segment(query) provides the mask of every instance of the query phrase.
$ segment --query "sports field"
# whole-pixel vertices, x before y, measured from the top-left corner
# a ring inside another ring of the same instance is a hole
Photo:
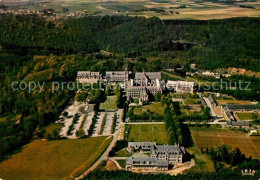
[[[100,104],[100,109],[104,109],[106,111],[116,111],[118,109],[116,103],[116,96],[107,96],[107,100],[103,103]]]
[[[52,141],[40,140],[36,140],[25,146],[21,150],[21,151],[11,156],[0,164],[0,177],[4,179],[39,179],[69,179],[72,173],[77,174],[83,173],[100,155],[104,151],[111,141],[111,138],[105,139],[108,137],[96,137],[94,138],[81,139],[73,140],[58,140]]]
[[[249,136],[246,134],[242,132],[238,131],[233,131],[226,129],[220,128],[194,127],[190,127],[191,133],[192,133],[192,137],[196,147],[198,150],[202,147],[205,148],[215,147],[219,145],[225,144],[234,147],[232,148],[238,147],[248,158],[250,155],[254,158],[260,159],[260,137],[258,136]]]
[[[130,128],[130,132],[129,132],[127,140],[129,141],[133,141],[132,140],[136,142],[153,141],[157,142],[159,144],[168,144],[167,137],[167,133],[164,124],[130,124],[132,125],[127,124],[126,127],[126,129]]]

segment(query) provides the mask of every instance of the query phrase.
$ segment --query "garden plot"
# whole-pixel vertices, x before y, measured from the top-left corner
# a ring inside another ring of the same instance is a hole
[[[226,129],[219,128],[215,128],[215,129],[210,127],[206,128],[200,127],[190,127],[192,137],[197,149],[199,150],[202,148],[207,148],[216,147],[219,145],[225,144],[230,146],[234,148],[239,147],[242,153],[244,153],[247,157],[251,156],[258,159],[260,158],[260,154],[259,150],[260,146],[260,137],[256,136],[249,136],[245,133],[237,131],[233,131]]]
[[[95,136],[99,135],[99,133],[101,129],[102,121],[104,117],[104,114],[105,116],[106,112],[100,112],[99,117],[98,115],[97,123],[95,125],[94,132],[93,130],[93,135],[91,136]]]
[[[113,121],[114,113],[115,112],[107,112],[106,124],[105,125],[104,130],[102,135],[107,135],[111,134],[111,129]]]
[[[60,133],[61,137],[67,137],[67,132],[69,128],[70,125],[72,124],[73,118],[75,115],[75,114],[79,112],[79,108],[82,106],[87,105],[84,103],[82,103],[74,101],[75,102],[69,103],[72,105],[70,105],[63,110],[65,111],[63,111],[61,116],[59,117],[65,119],[62,121],[64,124],[64,126],[62,128]],[[67,115],[64,115],[65,112],[67,112]]]

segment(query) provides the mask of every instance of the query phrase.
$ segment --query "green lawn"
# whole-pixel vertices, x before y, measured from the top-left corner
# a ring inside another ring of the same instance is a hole
[[[236,113],[237,117],[238,115],[239,120],[253,120],[253,113],[241,112]],[[260,114],[259,113],[255,113],[258,117],[259,120],[260,118]]]
[[[185,173],[190,173],[207,172],[214,172],[215,170],[214,165],[209,155],[208,155],[197,150],[195,146],[186,149],[189,153],[194,155],[195,156],[194,160],[195,160],[196,165],[190,169],[186,170]]]
[[[100,109],[104,109],[106,111],[116,111],[118,109],[116,103],[116,96],[107,96],[107,100],[103,103],[100,104]]]
[[[120,150],[116,153],[116,157],[128,157],[132,156],[132,153],[127,152],[126,148],[124,148]]]
[[[158,115],[163,115],[164,113],[164,108],[161,104],[160,102],[154,102],[154,103],[147,105],[139,106],[135,107],[134,112],[136,115],[140,115],[144,112],[148,110],[151,110],[149,111],[153,112]]]
[[[1,178],[6,179],[65,179],[70,178],[72,173],[75,175],[79,175],[85,171],[89,166],[91,166],[111,142],[111,138],[105,139],[108,137],[97,137],[93,138],[82,139],[70,140],[72,139],[64,140],[47,141],[45,140],[36,140],[25,146],[21,148],[21,152],[14,154],[0,164],[0,174]]]
[[[126,160],[117,160],[119,164],[122,168],[125,168],[126,164]]]
[[[46,131],[45,136],[46,138],[47,134],[52,134],[54,130],[57,130],[59,133],[63,125],[62,123],[51,123],[51,124],[40,129],[41,130],[45,130]]]
[[[149,141],[154,141],[158,143],[159,144],[168,144],[167,137],[167,133],[164,124],[139,124],[141,125],[135,124],[130,124],[132,125],[127,124],[126,127],[126,129],[130,128],[130,131],[127,139],[125,140],[132,141],[140,142]]]

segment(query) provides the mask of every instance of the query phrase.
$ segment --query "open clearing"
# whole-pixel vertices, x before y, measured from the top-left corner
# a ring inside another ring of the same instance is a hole
[[[260,157],[260,151],[259,153],[260,145],[260,137],[258,136],[249,136],[243,132],[230,130],[221,128],[194,127],[190,127],[190,128],[192,135],[193,140],[197,149],[200,150],[201,147],[206,148],[215,147],[219,145],[225,144],[234,147],[232,148],[238,147],[248,158],[251,154],[251,157],[259,159]]]
[[[164,124],[130,124],[132,125],[127,124],[126,127],[126,129],[130,128],[130,132],[129,132],[128,136],[126,135],[128,141],[142,142],[147,141],[154,141],[158,143],[159,144],[168,144],[167,137],[167,133]]]
[[[103,103],[100,104],[100,109],[104,109],[106,111],[116,111],[118,109],[116,103],[116,96],[107,96],[107,100]]]
[[[154,102],[154,103],[147,105],[135,107],[134,112],[135,114],[140,115],[144,112],[148,111],[148,110],[152,112],[157,115],[163,115],[164,113],[164,108],[159,101],[159,104],[158,102]]]
[[[195,166],[185,171],[185,173],[190,173],[207,172],[214,172],[215,170],[214,164],[213,163],[209,155],[208,155],[204,153],[200,152],[200,150],[196,149],[196,147],[194,146],[189,148],[186,149],[189,153],[194,155],[195,157],[194,159],[196,164]]]
[[[50,124],[49,125],[42,128],[41,129],[41,130],[45,130],[46,131],[45,135],[45,139],[48,134],[50,134],[51,135],[55,129],[57,132],[61,132],[60,131],[63,125],[62,123],[52,123]]]
[[[78,174],[85,171],[100,155],[104,151],[111,141],[111,138],[105,139],[108,137],[97,137],[93,138],[81,139],[70,140],[72,139],[64,140],[47,141],[43,140],[36,140],[29,144],[23,147],[19,153],[13,155],[6,160],[1,163],[0,166],[1,178],[6,179],[61,179],[70,178],[71,173]]]

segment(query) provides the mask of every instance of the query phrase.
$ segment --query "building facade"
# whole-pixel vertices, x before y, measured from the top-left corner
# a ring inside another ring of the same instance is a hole
[[[157,158],[149,157],[141,158],[127,157],[126,160],[126,169],[128,170],[132,169],[133,170],[138,170],[142,169],[147,170],[168,170],[168,161],[164,160],[158,160]]]
[[[180,81],[168,81],[166,85],[167,88],[171,90],[171,89],[177,92],[186,93],[193,93],[194,91],[194,84],[195,84],[194,82]]]
[[[131,153],[140,152],[148,154],[150,154],[150,159],[154,163],[150,163],[146,164],[145,162],[140,161],[144,159],[134,159],[133,157],[129,157],[127,162],[126,160],[126,167],[129,169],[133,168],[134,169],[139,169],[137,168],[146,169],[154,169],[167,170],[169,164],[173,165],[182,164],[184,160],[184,157],[186,153],[184,147],[180,147],[179,145],[157,145],[156,142],[128,142],[128,144],[127,151]],[[164,166],[160,166],[161,163]],[[166,169],[166,165],[167,163],[167,167]]]
[[[76,78],[78,82],[83,83],[96,83],[100,80],[102,79],[102,75],[98,72],[82,71],[78,71],[77,76],[77,78]]]

